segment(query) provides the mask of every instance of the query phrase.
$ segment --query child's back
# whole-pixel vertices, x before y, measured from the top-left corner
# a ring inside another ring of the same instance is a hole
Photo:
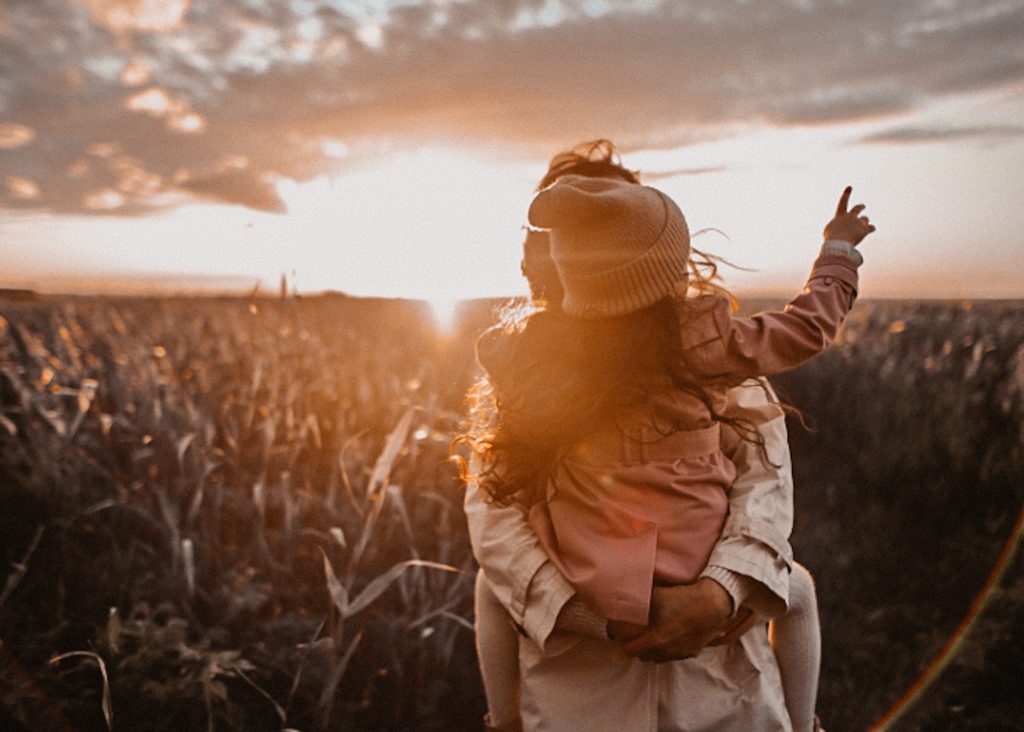
[[[609,338],[629,339],[629,318],[671,333],[653,355],[638,345],[631,398],[612,399],[577,431],[578,438],[558,454],[546,495],[532,506],[529,519],[551,558],[587,601],[608,619],[646,624],[652,583],[675,584],[693,582],[704,568],[727,516],[727,490],[735,478],[735,468],[719,450],[719,420],[727,389],[747,379],[793,369],[829,345],[856,296],[858,255],[848,243],[827,241],[803,292],[781,312],[733,319],[725,296],[684,297],[689,246],[685,220],[675,203],[656,190],[619,181],[568,176],[538,195],[531,209],[531,223],[551,230],[552,254],[566,287],[565,318],[593,331],[609,322]],[[523,332],[492,337],[481,344],[480,356],[501,398],[504,378],[537,344],[528,324]],[[590,354],[571,353],[565,343],[566,370]]]

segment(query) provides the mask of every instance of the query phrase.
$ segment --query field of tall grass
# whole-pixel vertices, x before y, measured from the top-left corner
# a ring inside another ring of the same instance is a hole
[[[489,320],[489,304],[466,308],[457,331],[441,334],[418,303],[325,297],[297,299],[58,299],[0,305],[0,726],[5,729],[158,730],[478,730],[484,706],[474,658],[471,599],[473,571],[455,469],[445,460],[472,374],[472,336]],[[863,303],[858,303],[837,348],[777,382],[783,397],[806,413],[810,429],[792,425],[798,512],[793,544],[818,581],[825,647],[819,708],[827,729],[863,729],[880,717],[927,665],[978,593],[1024,499],[1024,303]],[[921,703],[909,729],[1010,729],[1024,714],[1019,685],[1024,592],[1019,565],[1007,578],[964,653]]]

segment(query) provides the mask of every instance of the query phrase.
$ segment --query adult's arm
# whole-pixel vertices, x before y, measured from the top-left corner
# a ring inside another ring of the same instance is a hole
[[[765,379],[747,381],[729,391],[725,414],[732,419],[743,419],[756,426],[765,439],[765,456],[755,444],[743,439],[732,427],[722,424],[722,449],[737,467],[737,477],[729,492],[729,513],[720,539],[713,549],[703,576],[714,579],[728,591],[736,608],[746,603],[763,615],[774,616],[784,611],[788,602],[789,575],[793,560],[789,539],[793,524],[793,486],[789,445],[784,413],[773,390]]]
[[[767,615],[785,608],[788,586],[787,575],[792,556],[787,541],[792,524],[792,484],[783,412],[755,381],[730,390],[726,416],[747,418],[764,433],[769,457],[778,468],[762,461],[755,446],[745,442],[729,430],[723,429],[723,449],[736,463],[739,475],[730,495],[730,516],[700,584],[708,590],[707,580],[728,591],[733,608],[747,602],[761,603]],[[527,521],[525,511],[516,505],[504,507],[488,502],[485,493],[472,481],[466,488],[465,505],[471,541],[475,555],[495,593],[521,631],[545,650],[559,617],[575,616],[574,588],[551,563]],[[661,588],[653,601],[657,610]]]
[[[466,488],[464,504],[473,552],[497,598],[509,613],[513,622],[521,632],[545,649],[559,615],[575,593],[575,589],[561,574],[547,556],[528,522],[525,510],[517,504],[501,506],[488,500],[486,492],[471,479]],[[476,465],[471,462],[471,472],[475,474]]]
[[[730,390],[726,413],[729,417],[745,419],[754,424],[765,437],[766,462],[759,448],[723,424],[722,449],[736,465],[738,476],[731,489],[729,499],[730,515],[702,575],[695,584],[653,588],[651,623],[643,633],[625,643],[624,652],[647,661],[665,662],[699,655],[705,646],[722,642],[722,637],[732,640],[751,626],[753,617],[779,615],[787,606],[792,553],[788,540],[792,525],[792,481],[785,417],[770,386],[763,380],[752,380]]]

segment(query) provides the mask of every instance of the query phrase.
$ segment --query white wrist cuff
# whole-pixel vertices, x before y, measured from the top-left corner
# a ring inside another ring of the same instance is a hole
[[[823,255],[829,254],[843,256],[853,261],[858,266],[863,263],[863,257],[859,251],[850,243],[842,240],[834,239],[828,239],[823,243],[820,254]]]

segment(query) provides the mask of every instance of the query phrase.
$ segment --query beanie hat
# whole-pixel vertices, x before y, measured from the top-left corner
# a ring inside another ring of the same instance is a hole
[[[613,179],[571,175],[563,177],[536,195],[529,209],[530,225],[550,230],[551,253],[565,290],[563,309],[569,316],[596,317],[622,315],[641,310],[676,292],[678,284],[685,281],[688,273],[689,233],[683,214],[672,200],[656,189]]]

